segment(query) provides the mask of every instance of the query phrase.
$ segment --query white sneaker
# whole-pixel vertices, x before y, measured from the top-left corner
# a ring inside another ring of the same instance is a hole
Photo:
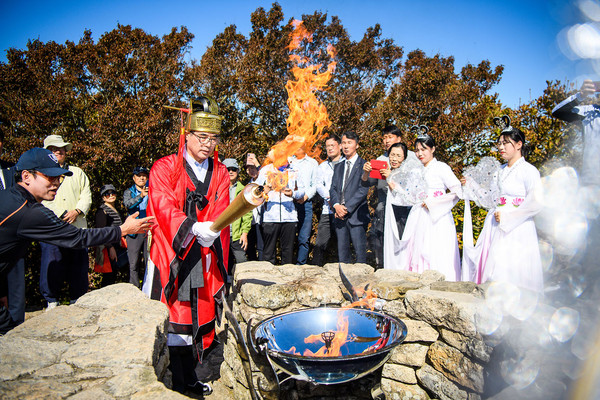
[[[48,305],[45,311],[47,312],[48,311],[58,306],[60,304],[57,302],[48,302]]]

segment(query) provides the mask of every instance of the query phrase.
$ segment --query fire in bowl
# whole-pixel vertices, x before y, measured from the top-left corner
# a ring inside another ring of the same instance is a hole
[[[257,349],[263,349],[270,360],[275,366],[294,378],[325,385],[343,383],[359,378],[377,369],[389,358],[391,350],[405,339],[407,332],[406,325],[400,320],[379,312],[353,308],[348,309],[338,308],[313,308],[285,313],[266,319],[253,328],[251,338],[253,346]]]

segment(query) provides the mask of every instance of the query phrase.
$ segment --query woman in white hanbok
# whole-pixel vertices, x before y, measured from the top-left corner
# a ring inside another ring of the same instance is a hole
[[[427,270],[435,270],[442,273],[448,281],[459,281],[461,276],[459,252],[455,225],[451,210],[458,201],[461,193],[461,184],[448,165],[434,158],[435,142],[431,136],[425,133],[418,136],[415,143],[415,152],[417,157],[425,167],[423,172],[426,185],[424,200],[413,206],[409,214],[401,241],[396,245],[394,258],[401,269],[421,273]]]
[[[511,127],[509,117],[502,117],[506,119],[498,143],[498,148],[502,157],[507,163],[494,173],[490,190],[486,191],[495,197],[495,204],[488,213],[481,233],[474,247],[471,232],[465,234],[464,239],[463,264],[464,276],[478,284],[488,281],[498,281],[511,283],[519,287],[538,292],[543,291],[543,276],[537,234],[533,218],[541,209],[540,203],[536,201],[534,192],[541,183],[539,171],[525,160],[526,150],[524,134],[518,129]],[[468,179],[464,179],[466,193],[470,192],[469,185],[474,186]],[[465,217],[465,225],[470,222]]]

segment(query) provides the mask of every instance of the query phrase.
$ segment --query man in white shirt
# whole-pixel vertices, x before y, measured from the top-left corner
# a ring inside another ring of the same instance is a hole
[[[325,148],[328,156],[327,160],[320,164],[317,169],[316,190],[318,194],[322,197],[324,201],[321,215],[320,216],[312,262],[315,265],[323,266],[325,262],[325,257],[326,251],[331,238],[335,235],[334,222],[334,211],[330,204],[330,189],[334,171],[334,166],[346,159],[341,155],[341,140],[338,135],[332,134],[325,140]]]
[[[302,198],[305,194],[296,180],[293,171],[290,170],[288,165],[276,169],[272,163],[261,168],[256,183],[265,186],[265,192],[268,196],[268,200],[264,203],[264,207],[262,229],[264,244],[263,253],[263,259],[276,265],[276,257],[277,241],[279,241],[281,248],[281,264],[293,264],[293,251],[296,233],[297,213],[293,200]],[[269,177],[279,173],[288,174],[288,181],[286,187],[280,190],[272,190],[274,185]]]
[[[303,146],[295,152],[294,156],[289,159],[290,168],[296,173],[296,178],[301,186],[304,188],[304,196],[294,200],[298,217],[298,244],[297,265],[303,265],[307,263],[309,251],[309,242],[311,234],[312,220],[312,199],[316,193],[316,189],[315,182],[318,165],[317,161],[307,155]]]

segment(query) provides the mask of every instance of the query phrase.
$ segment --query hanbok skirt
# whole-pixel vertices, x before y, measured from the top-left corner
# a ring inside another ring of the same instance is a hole
[[[397,240],[393,235],[384,234],[384,268],[399,269],[421,273],[427,270],[435,270],[443,274],[447,281],[459,281],[461,276],[460,258],[454,221],[451,212],[447,212],[434,221],[428,210],[421,205],[414,205],[410,211],[401,240]],[[386,228],[388,224],[387,219],[388,213],[386,213]]]
[[[543,273],[536,229],[532,217],[526,220],[508,232],[503,231],[494,217],[494,213],[489,211],[476,245],[472,250],[465,248],[465,256],[469,257],[475,268],[474,282],[479,284],[488,281],[498,281],[511,283],[519,287],[538,292],[543,291]]]

